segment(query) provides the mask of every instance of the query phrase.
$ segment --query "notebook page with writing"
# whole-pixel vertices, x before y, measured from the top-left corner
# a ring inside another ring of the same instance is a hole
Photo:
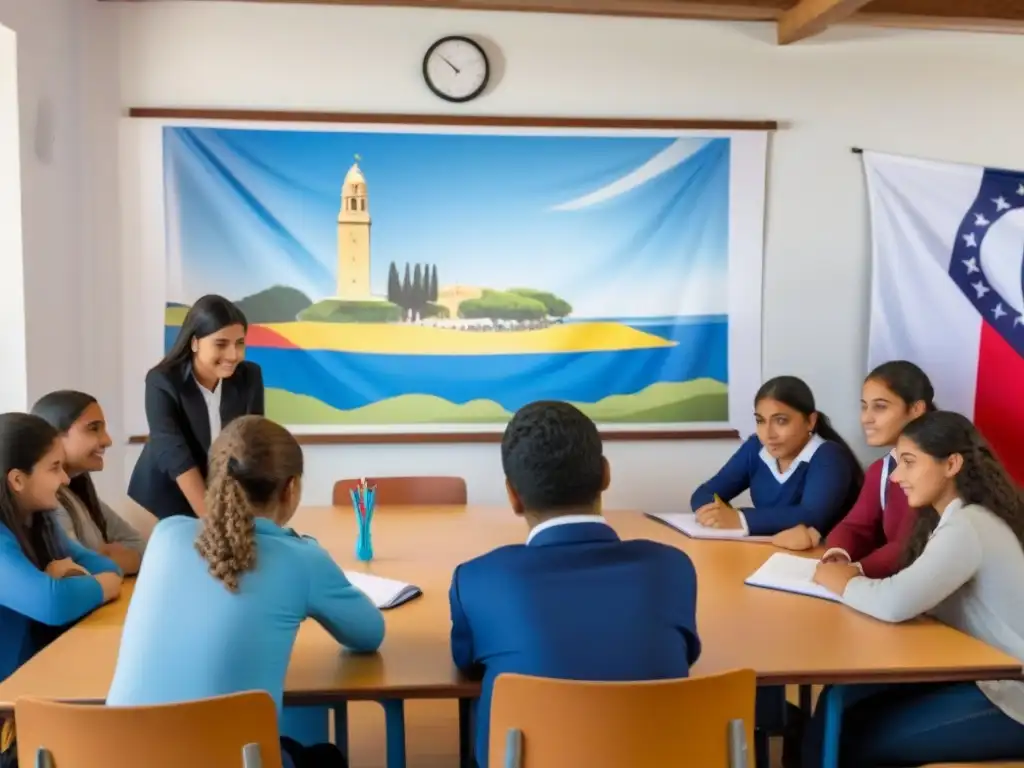
[[[811,558],[782,553],[775,553],[756,571],[744,581],[747,585],[777,590],[835,601],[840,599],[837,595],[813,581],[814,572],[820,561],[815,558]]]
[[[377,607],[383,610],[399,606],[421,595],[422,591],[417,586],[395,580],[355,571],[343,571],[351,584],[366,594]]]
[[[673,512],[669,513],[645,513],[649,518],[669,526],[691,538],[721,540],[737,540],[749,542],[769,542],[771,537],[747,535],[742,529],[717,529],[704,526],[697,522],[695,513],[690,512]]]

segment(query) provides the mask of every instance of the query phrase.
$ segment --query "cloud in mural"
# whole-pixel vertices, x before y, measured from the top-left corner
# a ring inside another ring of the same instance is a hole
[[[558,211],[579,210],[614,199],[638,187],[676,167],[690,158],[708,143],[708,139],[698,138],[680,138],[639,167],[617,180],[599,189],[567,202],[553,206],[551,210]]]

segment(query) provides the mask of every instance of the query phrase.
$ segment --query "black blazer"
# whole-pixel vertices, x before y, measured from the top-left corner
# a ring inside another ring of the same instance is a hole
[[[206,403],[192,374],[191,364],[187,363],[180,368],[168,371],[153,369],[147,374],[145,384],[145,407],[150,435],[130,478],[128,496],[159,518],[177,515],[196,516],[176,482],[176,478],[196,466],[206,479],[211,435]],[[255,362],[242,361],[230,378],[223,379],[220,408],[222,428],[240,415],[264,415],[264,388],[261,369]]]

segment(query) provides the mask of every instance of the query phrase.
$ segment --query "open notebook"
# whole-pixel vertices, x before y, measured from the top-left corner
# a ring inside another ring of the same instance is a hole
[[[359,572],[345,570],[345,574],[351,584],[362,591],[382,610],[397,607],[421,595],[422,591],[419,587],[407,583]]]
[[[760,536],[749,536],[741,529],[719,529],[706,527],[698,523],[695,514],[691,512],[672,512],[670,513],[645,513],[648,517],[671,527],[692,538],[701,539],[736,540],[751,542],[765,542],[770,541],[770,537]]]
[[[812,581],[816,567],[820,561],[815,558],[811,558],[782,553],[775,553],[753,574],[744,581],[747,585],[772,589],[820,598],[838,602],[839,596]]]

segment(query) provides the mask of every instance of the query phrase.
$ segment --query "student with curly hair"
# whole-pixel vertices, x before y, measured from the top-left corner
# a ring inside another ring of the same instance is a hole
[[[867,579],[854,564],[832,562],[819,565],[814,580],[839,595],[847,606],[886,622],[902,622],[926,613],[1024,662],[1024,602],[1020,599],[1024,578],[1024,497],[970,421],[958,413],[938,411],[923,415],[906,426],[896,446],[898,464],[892,479],[901,486],[918,517],[906,548],[905,569],[886,579]],[[1006,680],[974,683],[969,682],[882,686],[861,692],[844,713],[840,753],[842,766],[912,765],[1018,759],[1024,756],[1024,681]],[[808,735],[805,765],[820,765],[821,716]]]
[[[314,541],[286,527],[300,503],[303,456],[300,446],[286,429],[260,416],[242,416],[225,427],[211,448],[205,518],[171,517],[158,522],[150,539],[126,619],[116,670],[106,703],[113,705],[144,705],[179,702],[255,689],[269,691],[281,712],[285,677],[298,627],[307,618],[314,618],[343,645],[354,651],[375,652],[384,638],[384,623],[380,612],[364,593],[352,586],[331,556]],[[344,757],[332,744],[308,748],[286,738],[282,739],[285,765],[300,768],[344,765]]]

